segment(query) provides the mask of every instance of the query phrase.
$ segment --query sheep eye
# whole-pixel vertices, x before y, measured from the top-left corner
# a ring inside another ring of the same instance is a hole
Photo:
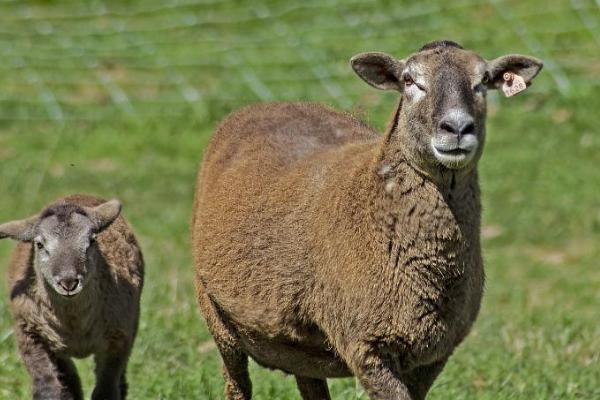
[[[414,84],[414,80],[408,75],[404,75],[404,78],[403,78],[405,86],[410,86]]]
[[[477,92],[483,92],[486,87],[487,87],[487,83],[489,82],[489,77],[486,73],[482,78],[481,82],[474,87],[474,91]]]
[[[38,241],[35,242],[37,243],[35,243],[38,250],[40,250],[44,249],[44,246],[42,242]]]

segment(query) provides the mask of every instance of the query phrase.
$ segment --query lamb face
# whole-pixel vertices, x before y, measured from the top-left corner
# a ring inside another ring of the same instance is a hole
[[[363,53],[352,58],[351,63],[358,75],[368,83],[379,89],[392,89],[402,92],[401,106],[395,122],[395,143],[415,165],[426,172],[434,173],[440,169],[458,170],[472,168],[480,157],[485,139],[486,93],[488,88],[499,88],[503,84],[505,72],[518,74],[528,85],[542,67],[542,62],[532,57],[520,56],[504,56],[489,62],[473,52],[464,49],[458,44],[448,41],[440,41],[428,44],[405,60],[398,60],[383,53]]]
[[[71,204],[58,204],[44,210],[38,216],[34,216],[25,220],[10,222],[0,226],[0,237],[8,236],[21,241],[33,241],[33,265],[37,276],[42,278],[45,285],[61,296],[70,297],[79,294],[96,271],[92,270],[94,263],[86,262],[98,251],[94,243],[95,236],[111,224],[120,213],[120,204],[116,201],[111,201],[92,208],[82,207]]]

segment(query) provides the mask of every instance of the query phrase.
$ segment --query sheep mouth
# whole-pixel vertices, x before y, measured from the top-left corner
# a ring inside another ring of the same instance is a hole
[[[436,150],[439,154],[453,156],[468,155],[471,151],[471,150],[459,148],[457,148],[450,150],[443,150],[436,148]]]
[[[83,282],[79,279],[76,286],[72,288],[67,289],[61,286],[60,284],[56,283],[52,285],[52,287],[56,293],[66,298],[71,298],[77,296],[83,289]]]
[[[433,154],[436,160],[445,167],[451,169],[459,169],[467,166],[471,161],[474,157],[476,152],[475,149],[467,149],[458,147],[451,149],[440,149],[435,146],[432,146]]]
[[[78,295],[81,291],[81,289],[77,289],[72,291],[69,291],[63,290],[59,288],[54,288],[57,293],[63,297],[68,298],[72,298]]]
[[[437,162],[450,169],[459,169],[467,166],[474,158],[479,146],[479,141],[475,135],[470,134],[459,138],[455,136],[443,135],[437,135],[432,138],[431,145],[431,150]]]

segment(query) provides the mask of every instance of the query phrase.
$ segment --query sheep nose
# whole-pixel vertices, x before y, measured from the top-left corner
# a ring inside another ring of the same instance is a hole
[[[474,133],[474,121],[473,117],[468,114],[461,112],[453,112],[441,119],[438,125],[438,133],[458,135],[459,140],[461,136]]]
[[[59,279],[58,283],[62,288],[68,292],[70,292],[76,289],[79,283],[79,279],[75,278],[64,278],[60,280]]]

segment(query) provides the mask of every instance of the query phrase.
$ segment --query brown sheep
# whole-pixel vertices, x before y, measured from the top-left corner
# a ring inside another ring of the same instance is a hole
[[[15,334],[21,356],[33,381],[33,399],[83,399],[81,384],[72,357],[81,358],[94,354],[96,366],[96,385],[92,394],[92,400],[117,400],[126,398],[126,367],[137,331],[144,265],[141,251],[130,227],[120,214],[121,206],[117,200],[106,201],[87,195],[72,195],[55,202],[33,217],[0,225],[0,239],[8,237],[19,241],[8,268],[8,279]]]
[[[503,76],[529,83],[543,66],[539,59],[513,54],[489,61],[449,40],[430,43],[402,61],[383,53],[363,53],[352,58],[351,66],[362,79],[376,88],[398,90],[402,96],[383,137],[349,115],[314,104],[288,103],[253,105],[231,115],[219,125],[207,149],[197,180],[191,232],[196,269],[196,285],[199,305],[224,361],[226,399],[251,399],[251,384],[247,370],[248,355],[264,366],[294,374],[303,399],[329,399],[326,377],[356,376],[372,399],[423,399],[456,346],[466,337],[478,313],[484,284],[484,275],[480,244],[480,199],[476,164],[482,152],[485,136],[486,90],[509,84]]]

